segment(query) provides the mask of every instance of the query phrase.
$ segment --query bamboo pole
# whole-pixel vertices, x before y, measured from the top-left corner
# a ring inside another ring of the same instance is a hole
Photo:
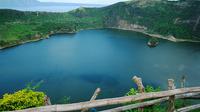
[[[134,104],[132,104],[125,106],[115,108],[107,110],[101,111],[99,112],[120,112],[128,110],[140,108],[153,105],[167,100],[169,98],[167,97],[163,98],[162,98],[154,100],[143,102],[138,103]]]
[[[168,111],[169,112],[174,112],[175,108],[175,95],[173,95],[169,97]],[[175,89],[174,80],[172,79],[168,79],[168,89],[170,90],[174,90]]]
[[[200,99],[200,93],[199,95],[193,96],[185,99],[191,99],[195,100],[196,99]]]
[[[97,88],[94,93],[90,100],[90,101],[94,101],[100,92],[102,90],[99,88]],[[85,112],[89,110],[89,108],[86,108],[81,111],[81,112]]]
[[[115,108],[101,111],[99,112],[118,112],[134,109],[144,107],[150,106],[155,104],[169,100],[169,97],[164,97],[166,98],[162,98],[154,100],[144,102],[140,103],[132,104],[125,106]],[[198,95],[200,95],[200,93],[187,93],[189,94],[178,95],[177,94],[175,98],[178,99],[185,99]]]
[[[29,111],[34,112],[41,112],[58,111],[72,111],[81,110],[85,108],[88,108],[99,107],[113,105],[126,103],[136,101],[147,99],[159,98],[173,96],[171,95],[176,95],[188,93],[195,93],[200,92],[200,87],[191,87],[189,88],[184,88],[172,90],[158,92],[154,92],[141,94],[130,96],[119,97],[115,98],[111,98],[96,100],[91,102],[91,101],[77,103],[67,104],[54,105],[48,106],[39,107],[22,110],[16,111],[19,112],[25,112]]]
[[[200,108],[200,104],[196,104],[196,105],[189,106],[182,108],[181,108],[174,112],[187,112],[198,109]]]
[[[100,88],[97,88],[94,93],[90,100],[91,101],[95,100],[99,94],[101,90]]]

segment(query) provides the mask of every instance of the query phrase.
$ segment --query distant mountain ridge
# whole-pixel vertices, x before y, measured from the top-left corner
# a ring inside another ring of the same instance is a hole
[[[51,2],[41,2],[37,0],[0,0],[0,7],[9,7],[7,8],[11,7],[24,6],[64,6],[68,5],[68,6],[83,5],[97,5],[95,4],[89,4],[75,3],[65,3]]]
[[[29,5],[28,6],[40,4],[40,2],[36,0],[19,0],[21,1],[17,0],[0,0],[0,6],[3,7],[7,7],[11,6],[9,7],[14,6],[22,6],[27,5],[25,6]]]

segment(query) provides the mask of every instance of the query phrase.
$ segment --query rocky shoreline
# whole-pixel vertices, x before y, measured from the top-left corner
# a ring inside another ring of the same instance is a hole
[[[107,28],[114,29],[124,30],[137,32],[148,36],[151,37],[152,37],[168,40],[174,42],[200,42],[200,41],[187,39],[178,39],[171,35],[167,36],[164,36],[159,34],[155,34],[147,33],[145,30],[141,29],[131,29],[127,28],[113,27],[109,27]]]
[[[39,41],[45,39],[49,38],[47,36],[46,38],[42,37],[44,38],[39,38],[30,40],[22,41],[12,44],[4,46],[2,46],[1,45],[0,50],[3,49],[14,47],[20,45],[27,43]]]
[[[125,20],[118,20],[116,23],[116,25],[108,25],[108,28],[114,29],[125,30],[137,32],[143,34],[147,36],[152,37],[163,39],[168,40],[173,42],[200,42],[200,40],[198,41],[198,40],[182,39],[178,39],[171,35],[165,36],[158,34],[155,33],[155,34],[147,32],[148,30],[149,29],[145,26],[144,26],[137,24],[132,24]]]

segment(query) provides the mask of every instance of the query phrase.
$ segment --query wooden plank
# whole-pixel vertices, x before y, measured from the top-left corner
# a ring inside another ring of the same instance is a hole
[[[193,110],[200,109],[200,104],[196,104],[196,105],[189,106],[176,110],[176,112],[188,112]]]
[[[91,101],[77,103],[69,104],[64,104],[56,105],[46,106],[34,108],[27,109],[18,111],[19,112],[25,112],[29,111],[38,112],[57,111],[70,111],[81,110],[85,108],[88,108],[99,107],[113,105],[125,103],[142,100],[146,99],[159,98],[164,97],[168,97],[174,95],[182,94],[187,93],[191,93],[200,92],[200,87],[191,87],[189,88],[184,88],[172,90],[157,92],[145,93],[131,96],[127,96],[115,98],[111,98],[96,100],[91,102]]]
[[[175,108],[175,95],[173,95],[169,97],[168,110],[168,112],[174,112]],[[174,80],[172,79],[168,79],[168,89],[170,90],[174,90],[175,89]]]
[[[132,104],[125,106],[115,108],[101,111],[99,112],[118,112],[134,109],[144,107],[150,106],[161,102],[167,101],[169,98],[170,97],[164,97],[166,98],[162,98],[154,100],[144,102],[140,103]],[[200,95],[200,93],[187,93],[189,94],[178,95],[177,94],[175,98],[178,99],[185,99],[198,95]]]

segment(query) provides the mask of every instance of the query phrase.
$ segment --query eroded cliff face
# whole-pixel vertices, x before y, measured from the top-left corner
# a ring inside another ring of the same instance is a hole
[[[195,38],[199,38],[198,37],[200,38],[200,23],[199,25],[200,21],[200,1],[198,0],[186,0],[183,2],[178,3],[177,7],[181,7],[182,8],[182,12],[180,16],[179,14],[179,18],[175,18],[178,20],[177,23],[174,24],[178,25],[183,25],[188,27],[193,35],[194,35]]]
[[[168,2],[160,0],[132,0],[134,1],[127,2],[123,2],[110,6],[105,9],[107,13],[104,18],[104,25],[107,27],[113,27],[122,29],[133,30],[141,30],[151,32],[155,34],[159,34],[165,36],[170,36],[168,35],[181,39],[191,39],[200,40],[200,1],[186,0],[183,2]]]
[[[122,29],[133,30],[137,30],[146,31],[147,29],[147,27],[136,24],[127,23],[129,22],[125,20],[119,20],[118,22],[117,20],[116,28]]]

